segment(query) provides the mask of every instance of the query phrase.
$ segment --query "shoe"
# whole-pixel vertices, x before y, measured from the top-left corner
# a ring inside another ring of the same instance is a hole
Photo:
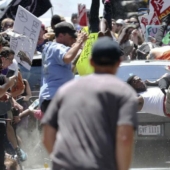
[[[27,155],[23,150],[18,147],[17,146],[16,151],[17,155],[20,161],[22,162],[27,160]]]
[[[170,14],[169,14],[163,18],[162,21],[162,25],[169,25],[170,23]]]

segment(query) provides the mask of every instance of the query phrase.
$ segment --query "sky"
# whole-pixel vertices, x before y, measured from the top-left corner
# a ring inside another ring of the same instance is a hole
[[[85,4],[87,9],[90,9],[91,1],[93,0],[51,0],[51,2],[53,6],[53,14],[57,14],[65,17],[67,21],[71,22],[70,21],[70,18],[72,13],[76,13],[77,12],[78,4],[79,3]],[[47,26],[49,26],[50,22],[50,19],[52,15],[52,12],[50,8],[44,15],[40,17],[40,20]],[[102,15],[102,9],[103,5],[101,1],[100,6],[100,15]]]

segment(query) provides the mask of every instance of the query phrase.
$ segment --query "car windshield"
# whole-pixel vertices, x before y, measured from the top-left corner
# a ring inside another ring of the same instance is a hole
[[[127,80],[129,76],[133,75],[137,75],[138,76],[143,80],[153,80],[153,81],[159,78],[164,74],[169,72],[170,74],[170,72],[165,69],[165,65],[123,65],[118,69],[117,76],[124,81],[126,81]]]

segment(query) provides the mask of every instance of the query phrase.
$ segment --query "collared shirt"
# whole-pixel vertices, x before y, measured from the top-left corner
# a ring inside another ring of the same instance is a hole
[[[62,85],[73,78],[74,77],[71,68],[71,64],[65,64],[63,60],[63,59],[65,55],[69,49],[69,47],[67,47],[62,44],[61,44],[54,42],[49,42],[49,43],[45,45],[42,56],[42,85],[40,89],[40,106],[44,99],[45,100],[51,100],[60,86]]]

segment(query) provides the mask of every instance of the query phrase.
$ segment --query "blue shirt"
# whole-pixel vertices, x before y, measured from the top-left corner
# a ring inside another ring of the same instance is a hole
[[[40,89],[40,97],[39,95],[40,101],[40,106],[44,99],[45,100],[51,100],[60,86],[72,79],[74,78],[74,76],[71,69],[71,64],[65,64],[63,60],[63,58],[69,49],[69,47],[67,47],[62,44],[60,44],[55,42],[51,42],[47,44],[46,44],[43,51],[42,58],[42,85]]]

